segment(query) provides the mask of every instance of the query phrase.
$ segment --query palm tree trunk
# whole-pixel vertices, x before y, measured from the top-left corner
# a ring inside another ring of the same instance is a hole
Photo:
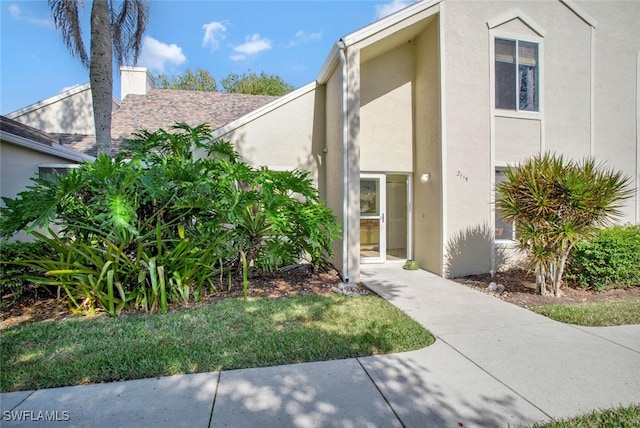
[[[91,13],[90,77],[94,115],[96,141],[98,152],[111,156],[111,121],[113,77],[111,26],[108,0],[94,0]]]

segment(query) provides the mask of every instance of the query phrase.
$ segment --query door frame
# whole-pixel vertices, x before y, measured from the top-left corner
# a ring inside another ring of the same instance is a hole
[[[378,209],[376,214],[364,214],[360,213],[359,220],[379,220],[379,242],[378,257],[360,257],[360,263],[384,263],[386,259],[386,178],[386,174],[382,173],[360,173],[360,181],[365,179],[378,181],[378,190],[377,201]],[[363,243],[360,242],[360,248]]]
[[[359,220],[366,219],[374,220],[376,219],[380,220],[379,257],[360,257],[359,259],[361,264],[378,263],[387,263],[387,205],[386,184],[387,176],[392,175],[398,175],[405,176],[407,181],[406,189],[407,195],[407,220],[406,240],[407,244],[406,253],[407,251],[406,259],[399,259],[391,262],[402,262],[413,257],[412,239],[413,215],[412,211],[413,199],[413,194],[412,173],[402,172],[392,172],[382,173],[366,172],[360,174],[360,179],[377,179],[379,184],[379,209],[380,213],[376,215],[364,215],[360,214]]]

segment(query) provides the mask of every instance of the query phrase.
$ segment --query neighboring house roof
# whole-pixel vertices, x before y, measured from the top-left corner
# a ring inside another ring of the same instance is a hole
[[[0,140],[6,142],[24,147],[31,150],[55,156],[75,162],[90,161],[94,159],[93,157],[60,145],[54,137],[46,133],[8,118],[4,116],[0,116]]]
[[[88,155],[96,157],[98,154],[95,135],[80,134],[74,133],[75,134],[61,133],[50,133],[50,135],[56,139],[61,145],[68,147],[76,151],[84,153]]]
[[[65,90],[55,95],[10,113],[6,117],[13,119],[35,111],[37,110],[55,103],[59,101],[73,96],[80,93],[91,89],[90,83],[86,83],[84,84],[79,84]],[[117,105],[121,104],[116,98],[112,98],[112,102]]]
[[[192,126],[206,123],[215,129],[278,98],[273,96],[264,96],[210,92],[163,89],[151,89],[147,95],[128,95],[123,101],[120,108],[113,114],[112,127],[112,139],[127,138],[133,133],[142,129],[154,130],[159,128],[168,129],[177,122],[184,122]]]
[[[268,96],[165,89],[151,89],[147,95],[127,95],[121,102],[121,107],[112,114],[112,153],[117,153],[124,140],[131,137],[133,133],[142,130],[154,131],[160,128],[170,130],[171,126],[178,122],[184,122],[191,126],[195,126],[204,123],[208,124],[214,130],[267,104],[280,97]],[[86,153],[96,154],[95,136],[61,135],[65,145]]]

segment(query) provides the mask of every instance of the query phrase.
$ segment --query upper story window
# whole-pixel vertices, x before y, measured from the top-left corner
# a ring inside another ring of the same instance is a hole
[[[501,39],[495,38],[495,108],[520,111],[539,111],[539,71],[538,44],[524,41]]]

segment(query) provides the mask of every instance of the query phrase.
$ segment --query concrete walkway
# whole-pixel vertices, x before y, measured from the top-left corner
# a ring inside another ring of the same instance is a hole
[[[577,415],[595,409],[640,403],[640,325],[602,328],[585,328],[561,324],[424,271],[406,271],[396,264],[365,266],[362,278],[363,283],[402,309],[436,335],[436,342],[427,348],[405,353],[343,360],[197,374],[111,383],[0,394],[1,426],[183,427],[375,427],[489,427],[524,426],[540,421]]]

